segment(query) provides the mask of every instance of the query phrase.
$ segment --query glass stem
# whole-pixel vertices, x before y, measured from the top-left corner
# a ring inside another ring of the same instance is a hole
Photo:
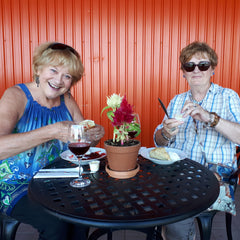
[[[79,179],[82,179],[82,173],[81,162],[81,158],[83,157],[78,157],[79,171]]]

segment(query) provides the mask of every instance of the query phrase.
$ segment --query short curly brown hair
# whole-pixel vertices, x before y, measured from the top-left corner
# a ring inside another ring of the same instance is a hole
[[[181,65],[181,69],[183,69],[183,65],[191,59],[193,55],[198,54],[203,57],[206,53],[210,61],[211,65],[213,69],[217,66],[218,62],[218,57],[216,53],[207,43],[203,42],[196,41],[191,43],[181,50],[180,56],[179,58]]]

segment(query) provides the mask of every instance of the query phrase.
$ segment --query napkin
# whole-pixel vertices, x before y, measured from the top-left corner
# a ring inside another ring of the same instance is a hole
[[[78,177],[79,173],[79,168],[77,167],[75,168],[67,168],[49,169],[43,169],[39,170],[39,172],[32,178],[65,178]]]
[[[140,147],[138,154],[142,155],[142,152],[146,149],[148,148],[145,147]]]

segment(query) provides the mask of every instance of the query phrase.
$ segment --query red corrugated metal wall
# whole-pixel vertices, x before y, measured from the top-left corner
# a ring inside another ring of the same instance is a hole
[[[214,81],[224,86],[229,87],[240,93],[240,63],[239,59],[240,47],[240,0],[234,0],[0,0],[0,97],[6,88],[20,82],[32,81],[31,61],[33,49],[40,43],[47,41],[60,41],[73,46],[80,52],[85,68],[85,74],[82,80],[72,91],[86,118],[90,118],[103,125],[107,131],[104,140],[112,137],[112,128],[105,115],[100,116],[101,109],[106,105],[106,97],[114,93],[126,94],[129,102],[135,106],[135,111],[139,113],[142,125],[142,132],[139,138],[144,146],[153,146],[152,136],[155,127],[163,119],[163,113],[156,98],[160,96],[166,104],[175,94],[187,90],[187,85],[181,74],[178,58],[181,48],[195,40],[207,41],[219,54],[219,64],[215,72]],[[100,145],[103,146],[103,140]]]

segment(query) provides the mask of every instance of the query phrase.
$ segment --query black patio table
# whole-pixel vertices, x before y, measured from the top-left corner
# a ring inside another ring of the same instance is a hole
[[[101,159],[100,169],[98,172],[83,176],[91,179],[91,184],[84,188],[74,188],[69,185],[71,178],[64,178],[32,179],[29,185],[28,193],[31,199],[44,207],[46,211],[55,216],[66,221],[76,224],[80,224],[107,230],[132,229],[141,231],[144,229],[152,229],[156,226],[159,226],[179,221],[194,216],[208,208],[216,199],[219,193],[219,185],[217,180],[213,173],[200,164],[189,159],[181,160],[169,165],[158,165],[146,159],[139,157],[140,170],[135,177],[128,179],[116,179],[108,176],[105,170],[106,161]],[[48,168],[56,168],[69,167],[73,164],[59,158]],[[98,234],[96,234],[88,239],[97,239]]]

